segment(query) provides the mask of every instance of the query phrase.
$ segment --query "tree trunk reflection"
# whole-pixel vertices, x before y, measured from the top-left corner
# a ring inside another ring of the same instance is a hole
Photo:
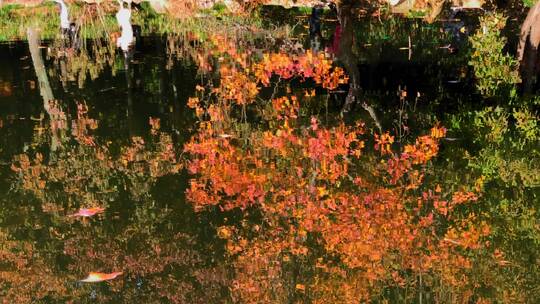
[[[62,140],[61,139],[62,135],[60,130],[66,127],[64,122],[65,118],[62,111],[57,108],[52,90],[49,81],[43,60],[40,51],[40,42],[39,33],[36,29],[28,28],[27,33],[28,43],[34,68],[39,84],[40,93],[43,99],[44,108],[49,117],[51,125],[51,143],[50,148],[52,160],[54,153],[61,144]]]
[[[520,39],[517,53],[520,64],[521,75],[523,83],[523,89],[525,93],[530,93],[532,90],[535,83],[536,75],[538,71],[538,47],[540,44],[540,2],[533,6],[530,10],[521,28]]]

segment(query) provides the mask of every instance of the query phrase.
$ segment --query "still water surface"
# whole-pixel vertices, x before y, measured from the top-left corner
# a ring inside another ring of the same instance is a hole
[[[278,269],[270,262],[264,274],[253,274],[267,284],[255,283],[238,274],[251,269],[248,254],[241,269],[234,263],[239,251],[229,241],[232,226],[260,231],[262,214],[252,211],[246,219],[238,209],[224,211],[212,205],[205,209],[207,202],[193,203],[186,199],[186,191],[202,173],[190,174],[186,168],[184,145],[201,132],[196,113],[188,100],[199,93],[197,86],[206,86],[208,82],[219,82],[219,75],[201,67],[200,56],[172,57],[167,38],[145,37],[128,63],[120,53],[114,56],[112,66],[105,66],[93,76],[83,80],[67,75],[60,63],[50,56],[53,42],[45,42],[41,51],[55,102],[45,104],[27,42],[0,44],[0,163],[0,236],[1,242],[0,261],[1,295],[11,303],[85,303],[95,302],[120,303],[208,303],[249,302],[250,291],[262,298],[252,297],[251,302],[309,302],[340,284],[319,281],[315,259],[323,248],[316,245],[316,233],[306,240],[314,254]],[[538,166],[523,160],[527,157],[538,158],[537,141],[526,142],[517,149],[503,136],[493,141],[482,142],[471,126],[471,116],[483,101],[475,89],[466,56],[467,49],[450,52],[448,46],[465,48],[466,43],[457,42],[440,30],[427,25],[411,26],[431,39],[413,41],[414,51],[407,40],[393,43],[362,38],[360,62],[361,82],[368,99],[378,101],[377,109],[384,128],[396,136],[395,147],[402,147],[440,121],[450,129],[442,145],[439,157],[431,168],[432,180],[455,192],[464,184],[488,178],[486,201],[477,208],[497,213],[485,206],[505,199],[507,211],[513,201],[529,201],[512,213],[513,219],[488,216],[496,227],[509,227],[498,222],[518,220],[522,235],[509,240],[491,240],[510,248],[527,243],[529,233],[538,227],[537,216],[529,215],[537,202]],[[337,118],[348,87],[341,85],[330,94],[315,82],[290,80],[290,91],[308,93],[316,89],[320,106],[309,106],[301,116],[316,116],[330,124]],[[392,287],[372,286],[384,295],[372,301],[417,299],[434,302],[420,275],[420,285],[416,284],[413,291]],[[90,272],[123,273],[107,283],[80,283]],[[536,270],[538,261],[532,248],[516,250],[516,262],[527,260]],[[271,129],[272,125],[254,112],[238,110],[243,119]],[[350,124],[359,119],[370,122],[369,116],[358,107],[344,119]],[[498,293],[492,285],[475,289],[476,299]],[[88,217],[74,216],[82,208],[103,208],[97,214]],[[277,92],[270,88],[261,90],[260,96],[267,99]],[[516,158],[512,163],[487,166],[506,157]],[[533,171],[529,176],[514,177],[516,169]],[[236,127],[239,135],[247,133],[245,121]],[[439,291],[432,291],[440,299],[452,299]],[[532,284],[539,279],[533,275],[523,281]],[[498,278],[496,283],[507,288],[508,281]],[[240,145],[250,152],[252,140]],[[506,169],[501,182],[495,171]],[[231,134],[221,133],[216,138],[228,139]],[[504,156],[488,158],[489,153],[500,153]],[[210,63],[223,62],[217,55]],[[239,239],[240,248],[246,242]]]

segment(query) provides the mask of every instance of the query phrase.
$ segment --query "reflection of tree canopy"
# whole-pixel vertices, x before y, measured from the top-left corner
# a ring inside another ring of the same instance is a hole
[[[470,39],[472,45],[473,51],[471,55],[469,64],[473,66],[477,83],[477,88],[482,95],[490,97],[500,95],[508,95],[508,91],[514,89],[514,84],[520,82],[518,67],[519,63],[511,56],[505,53],[504,49],[506,45],[506,38],[501,35],[501,31],[505,26],[507,18],[500,14],[495,14],[486,16],[481,18],[481,28]]]
[[[0,296],[12,302],[48,301],[169,302],[269,302],[356,303],[361,300],[414,302],[420,299],[437,302],[522,302],[538,298],[538,184],[538,116],[533,107],[491,108],[454,116],[447,125],[462,136],[446,138],[446,130],[439,125],[408,143],[400,139],[398,145],[389,133],[371,135],[362,122],[346,123],[335,117],[311,116],[320,109],[318,92],[328,92],[347,82],[347,76],[326,54],[286,49],[261,52],[218,35],[207,36],[209,49],[180,50],[173,36],[168,43],[170,56],[189,54],[204,72],[214,72],[214,82],[197,86],[197,95],[188,101],[200,121],[190,141],[184,146],[190,178],[186,195],[197,212],[193,213],[182,201],[181,159],[170,135],[160,130],[160,121],[152,118],[150,135],[107,143],[94,134],[99,122],[89,117],[86,106],[79,103],[75,119],[63,112],[58,102],[51,102],[48,125],[43,120],[29,151],[14,158],[16,201],[2,201]],[[82,285],[75,282],[91,271],[124,271],[123,277],[106,284]],[[81,222],[63,217],[82,207],[107,206],[106,213]],[[463,138],[474,138],[469,147],[446,149]],[[306,89],[293,88],[291,80]],[[199,38],[183,38],[196,44]],[[47,141],[56,139],[56,149]],[[227,262],[221,256],[225,247]]]
[[[96,301],[114,303],[120,299],[124,302],[162,303],[165,301],[175,303],[195,303],[212,302],[223,297],[223,287],[226,283],[225,268],[212,266],[207,257],[202,255],[196,248],[196,240],[185,234],[160,231],[137,232],[136,227],[128,226],[123,228],[124,233],[111,233],[98,228],[85,231],[68,227],[60,234],[55,229],[44,239],[39,239],[40,243],[46,243],[45,248],[28,241],[14,240],[3,232],[2,237],[2,252],[3,268],[0,274],[2,280],[0,293],[3,299],[13,303],[26,303],[34,301],[76,301],[82,303]],[[85,285],[75,282],[94,269],[120,269],[124,271],[123,277],[105,285]]]
[[[110,68],[114,75],[117,68],[114,63],[117,58],[116,53],[116,45],[107,39],[104,43],[100,39],[96,39],[89,48],[84,44],[80,50],[68,49],[62,45],[66,41],[59,41],[52,47],[53,53],[49,54],[54,60],[55,65],[50,74],[59,78],[64,86],[69,82],[76,82],[80,88],[84,87],[85,82],[88,75],[90,76],[91,80],[95,80],[106,68]]]
[[[443,164],[438,179],[442,182],[450,185],[465,181],[477,184],[482,190],[483,195],[477,206],[486,216],[492,227],[491,241],[499,257],[504,259],[504,267],[479,267],[478,280],[485,281],[486,288],[491,293],[500,297],[505,301],[525,302],[538,298],[539,292],[538,288],[540,268],[536,257],[538,250],[540,227],[538,220],[538,192],[540,177],[540,157],[538,153],[539,137],[538,113],[534,113],[534,105],[527,105],[526,100],[519,100],[523,104],[516,107],[500,106],[474,111],[463,111],[451,117],[456,134],[463,139],[464,143],[443,154],[450,160],[447,164]]]
[[[45,203],[56,203],[61,196],[65,208],[84,207],[101,202],[113,201],[125,190],[138,200],[161,175],[178,173],[181,167],[174,150],[171,137],[159,131],[159,121],[154,125],[153,134],[148,143],[143,138],[137,137],[132,138],[130,145],[120,148],[120,153],[117,157],[111,153],[108,144],[98,144],[89,131],[97,128],[97,121],[87,117],[87,109],[85,105],[79,104],[77,118],[72,121],[71,131],[75,144],[65,142],[58,151],[51,152],[50,157],[52,161],[47,162],[43,154],[37,151],[34,156],[27,154],[18,155],[11,169],[19,173],[22,188],[31,191]],[[51,129],[55,130],[57,122],[52,122]]]
[[[377,135],[373,138],[366,135],[362,124],[347,126],[342,123],[332,126],[324,125],[315,117],[306,123],[305,108],[310,99],[289,92],[284,96],[272,96],[271,101],[257,100],[250,90],[238,90],[249,85],[268,86],[276,75],[282,78],[314,78],[316,84],[334,89],[342,78],[339,69],[324,68],[324,53],[314,69],[304,69],[302,63],[311,53],[288,56],[284,54],[267,54],[258,62],[248,64],[224,43],[219,43],[219,51],[229,56],[221,61],[222,82],[218,88],[200,89],[199,96],[189,102],[201,119],[198,133],[184,146],[190,157],[187,169],[194,175],[186,195],[198,210],[206,210],[215,206],[223,210],[242,210],[244,221],[240,224],[232,222],[218,229],[219,236],[227,241],[228,252],[236,261],[236,278],[233,287],[234,296],[241,302],[284,302],[301,299],[324,303],[333,302],[356,302],[360,299],[371,299],[388,291],[400,293],[407,298],[406,289],[414,286],[419,294],[428,287],[439,302],[456,296],[467,301],[475,291],[474,282],[464,279],[472,270],[472,261],[468,256],[484,248],[483,238],[490,234],[489,226],[468,205],[479,197],[465,186],[454,194],[445,192],[438,185],[430,183],[430,160],[437,155],[440,138],[445,136],[445,129],[437,126],[398,153],[392,152],[393,137],[388,134]],[[265,108],[260,124],[249,124],[235,115],[237,106],[244,108],[248,104]],[[375,151],[364,148],[375,141]]]
[[[112,33],[117,26],[113,20],[111,8],[107,5],[103,7],[99,5],[84,5],[80,12],[76,10],[77,21],[74,29],[70,29],[69,33],[63,33],[55,39],[49,48],[48,56],[54,58],[54,65],[49,72],[52,77],[58,77],[64,87],[70,82],[76,82],[79,88],[83,88],[88,75],[94,81],[106,68],[110,68],[114,76],[118,67],[115,63],[121,55],[116,55],[116,44],[114,40],[115,34]],[[85,38],[92,38],[91,42]]]
[[[125,146],[103,143],[91,133],[97,128],[97,121],[88,117],[86,106],[80,103],[76,119],[71,120],[71,137],[65,137],[56,151],[49,151],[47,145],[33,146],[32,150],[15,158],[12,168],[17,174],[16,189],[21,195],[21,206],[8,205],[5,214],[28,214],[33,219],[22,224],[2,228],[2,249],[0,254],[3,258],[2,282],[0,294],[9,302],[52,301],[106,301],[115,304],[120,298],[124,302],[160,303],[164,301],[176,303],[193,303],[214,302],[226,295],[226,266],[215,266],[220,242],[209,243],[198,235],[205,234],[204,227],[178,199],[168,202],[157,201],[154,186],[166,176],[178,176],[181,166],[170,136],[160,131],[159,119],[151,119],[151,135],[147,138],[135,137]],[[91,271],[124,271],[123,276],[107,284],[87,285],[75,282]],[[98,205],[107,208],[106,213],[92,220],[79,222],[66,216],[79,208]],[[52,127],[46,127],[47,134]]]

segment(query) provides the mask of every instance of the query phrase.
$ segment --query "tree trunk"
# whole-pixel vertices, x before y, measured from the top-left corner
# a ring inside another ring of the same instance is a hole
[[[358,60],[353,51],[354,37],[354,27],[353,4],[344,2],[342,2],[337,8],[338,19],[341,27],[341,39],[339,43],[338,57],[344,66],[349,75],[349,90],[342,111],[347,112],[358,102],[362,91],[360,81],[360,71],[358,65]],[[361,101],[361,105],[370,115],[380,132],[382,130],[381,125],[372,106],[365,101]]]
[[[355,104],[357,99],[360,95],[361,88],[360,85],[360,72],[358,66],[358,62],[356,57],[352,50],[354,41],[354,29],[352,11],[352,5],[348,4],[340,4],[337,8],[338,19],[341,27],[341,39],[339,43],[338,58],[343,64],[349,75],[349,82],[350,84],[348,94],[343,108],[344,112],[349,111],[351,107]]]
[[[40,92],[44,102],[44,107],[46,111],[50,111],[50,101],[54,100],[54,98],[49,82],[45,67],[41,55],[39,47],[40,41],[39,34],[36,29],[28,28],[27,35],[31,56],[36,74],[38,79]]]
[[[529,10],[529,12],[521,28],[520,37],[517,53],[518,59],[520,63],[520,68],[523,85],[524,93],[530,93],[532,90],[538,70],[538,48],[540,44],[540,2],[539,2]]]

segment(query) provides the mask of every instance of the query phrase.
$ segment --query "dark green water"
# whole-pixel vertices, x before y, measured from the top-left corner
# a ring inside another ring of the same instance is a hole
[[[132,65],[129,77],[124,69],[114,76],[107,70],[96,81],[88,81],[82,90],[73,83],[64,88],[51,77],[53,92],[65,114],[68,130],[73,130],[72,122],[77,118],[76,102],[85,101],[89,107],[88,116],[97,120],[98,128],[93,131],[95,146],[82,146],[69,131],[61,136],[59,148],[52,152],[47,130],[40,139],[37,130],[47,120],[27,45],[22,43],[2,44],[2,64],[1,75],[2,83],[9,87],[2,96],[2,171],[1,225],[3,233],[3,248],[25,261],[17,271],[9,261],[2,264],[2,273],[16,272],[21,280],[2,282],[2,295],[18,303],[43,302],[51,303],[108,301],[114,303],[193,302],[220,302],[228,297],[225,286],[227,271],[222,262],[222,246],[210,224],[211,215],[195,215],[183,196],[187,177],[184,173],[170,174],[166,171],[153,178],[145,168],[145,157],[140,154],[158,150],[159,140],[154,143],[149,134],[149,117],[161,118],[163,134],[175,153],[179,153],[192,128],[193,116],[185,105],[187,98],[193,94],[196,80],[196,69],[190,64],[178,64],[167,72],[164,67],[164,48],[159,44],[146,47],[140,62]],[[20,178],[9,167],[15,155],[26,152],[30,155],[40,152],[55,172],[42,174],[48,185],[44,191],[23,189]],[[137,155],[140,159],[140,168],[135,164],[124,171],[96,158],[97,146],[107,146],[107,158],[117,159],[125,147],[131,145],[131,138],[139,136],[148,141]],[[124,270],[123,284],[115,286],[106,284],[90,285],[77,282],[92,271],[108,272]],[[97,205],[107,208],[107,212],[86,221],[67,217],[81,208]],[[127,78],[134,83],[129,94]]]
[[[222,213],[217,210],[196,213],[184,193],[191,176],[181,167],[183,145],[196,131],[196,115],[186,104],[203,78],[191,58],[168,61],[165,40],[145,37],[126,70],[123,55],[117,54],[113,68],[107,66],[93,81],[89,76],[81,88],[76,81],[60,82],[60,68],[50,58],[44,61],[61,119],[45,109],[28,44],[17,42],[0,45],[0,211],[0,296],[12,303],[217,303],[238,302],[230,293],[235,275],[223,241],[215,230],[226,221],[241,218],[237,212]],[[438,121],[449,129],[448,140],[444,142],[434,168],[437,181],[453,190],[484,176],[486,194],[476,208],[487,214],[495,231],[491,241],[503,247],[513,267],[494,272],[492,280],[478,294],[497,297],[502,289],[512,290],[518,280],[527,292],[524,298],[532,304],[540,293],[539,260],[537,254],[540,244],[538,208],[539,167],[537,105],[533,102],[511,107],[497,99],[483,99],[476,89],[467,57],[466,43],[456,54],[443,48],[449,41],[432,36],[428,26],[418,29],[433,40],[416,40],[410,60],[405,41],[369,40],[376,38],[359,36],[366,43],[359,43],[362,81],[368,99],[374,100],[385,129],[401,135],[399,145],[411,140]],[[111,272],[122,271],[123,275],[109,282],[90,284],[78,282],[90,272]],[[93,206],[105,207],[105,212],[86,219],[68,217],[80,208]],[[516,109],[533,113],[528,121],[537,124],[526,130],[514,126]],[[330,115],[337,115],[345,94],[338,92],[331,97]],[[359,109],[355,109],[345,120],[370,119]],[[15,171],[25,160],[29,156],[29,171]],[[150,120],[160,118],[160,128],[151,129]],[[395,302],[407,302],[388,291],[387,296]],[[290,302],[310,300],[297,295],[290,295]],[[400,102],[398,89],[407,89],[407,97]],[[50,130],[53,123],[62,125],[59,131]],[[292,87],[312,86],[292,81]],[[424,301],[430,301],[429,291],[425,291]],[[77,107],[82,104],[87,106],[87,112]],[[41,56],[48,58],[45,47]]]

